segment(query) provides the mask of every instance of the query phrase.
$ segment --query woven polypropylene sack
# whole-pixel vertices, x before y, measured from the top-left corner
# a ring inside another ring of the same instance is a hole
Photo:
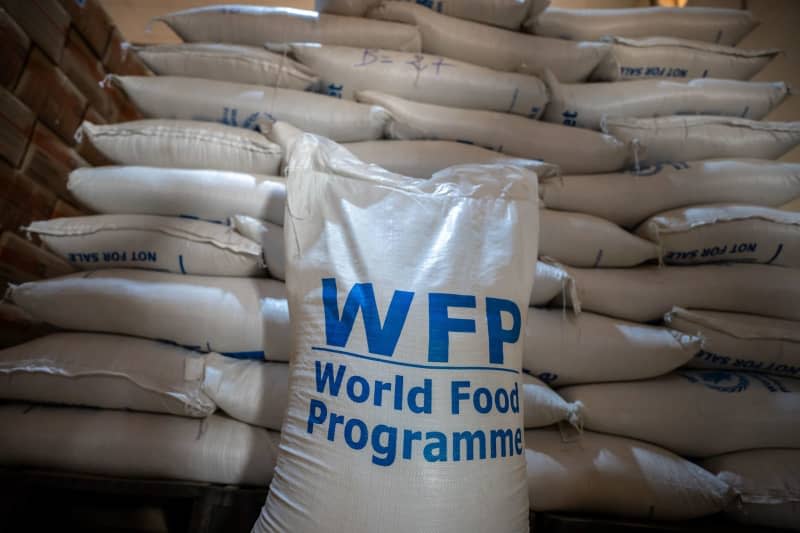
[[[522,420],[520,409],[522,334],[536,259],[538,211],[535,174],[507,165],[453,167],[426,181],[406,178],[357,161],[348,151],[322,138],[306,135],[294,141],[288,161],[287,278],[296,351],[292,361],[289,407],[283,428],[279,462],[265,507],[253,531],[334,532],[409,531],[423,527],[443,532],[478,531],[528,531]],[[407,224],[401,233],[387,218],[387,213]],[[363,514],[363,502],[370,502],[369,512]],[[305,459],[314,456],[313,468]]]

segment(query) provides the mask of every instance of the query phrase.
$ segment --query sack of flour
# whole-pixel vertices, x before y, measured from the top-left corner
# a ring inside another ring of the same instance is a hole
[[[551,7],[525,24],[527,30],[537,35],[574,40],[597,40],[607,36],[638,38],[656,36],[689,39],[731,46],[735,45],[758,24],[749,11],[734,9],[725,9],[701,7],[691,7],[679,9],[663,7],[607,9],[572,9]]]
[[[291,47],[293,56],[319,76],[324,90],[330,95],[352,101],[357,91],[374,90],[421,102],[454,107],[512,113],[538,119],[548,102],[548,89],[542,80],[532,75],[498,71],[440,56],[384,50],[308,44],[298,44]]]
[[[109,409],[124,409],[162,413],[193,417],[205,417],[214,412],[215,404],[202,390],[205,361],[204,355],[173,345],[132,337],[91,333],[55,333],[0,351],[0,399],[87,406]]]
[[[152,271],[119,269],[88,272],[10,286],[6,296],[35,318],[63,329],[114,333],[167,341],[200,351],[217,352],[234,357],[288,361],[290,353],[289,313],[284,283],[269,279],[190,276]]]
[[[223,222],[233,215],[240,214],[259,218],[279,225],[283,224],[286,191],[284,178],[255,174],[215,170],[163,168],[136,166],[79,167],[70,173],[67,188],[80,202],[95,212],[109,214],[145,214],[197,218],[214,222]]]
[[[377,7],[369,11],[368,17],[417,25],[422,37],[422,52],[453,59],[502,71],[522,71],[540,75],[549,69],[562,83],[585,81],[610,48],[610,44],[597,42],[574,42],[529,35],[443,15],[412,2],[394,1],[384,1]]]
[[[277,454],[279,434],[218,415],[197,419],[159,414],[127,412],[118,410],[46,406],[14,403],[0,406],[0,465],[15,467],[34,467],[38,469],[67,471],[82,474],[141,479],[180,480],[227,485],[263,485],[271,480]]]
[[[251,240],[260,244],[262,248],[265,263],[271,277],[285,281],[286,270],[285,259],[284,232],[282,227],[270,222],[243,215],[234,215],[230,220],[232,225],[238,233]]]
[[[547,208],[585,213],[606,219],[627,228],[631,228],[653,215],[672,209],[685,206],[718,203],[743,203],[773,207],[780,206],[800,195],[800,164],[754,159],[719,159],[700,161],[658,163],[622,173],[562,176],[552,179],[540,180],[539,193]]]
[[[726,508],[725,513],[738,522],[759,526],[796,530],[800,524],[800,449],[765,449],[730,453],[702,460],[699,465],[718,476],[720,480],[730,485],[737,494],[740,501]]]
[[[663,319],[670,328],[692,335],[702,336],[702,349],[687,365],[694,368],[710,368],[732,370],[744,370],[800,378],[800,322],[746,314],[684,309],[676,306]]]
[[[617,118],[630,117],[653,117],[677,115],[706,115],[729,116],[760,120],[782,101],[789,91],[785,83],[754,82],[716,79],[694,79],[687,82],[663,80],[638,80],[622,83],[616,82],[573,84],[560,84],[549,74],[546,78],[551,95],[550,102],[542,118],[547,121],[572,126],[600,130],[603,117],[607,115]]]
[[[685,456],[704,457],[751,448],[800,447],[800,427],[796,424],[800,413],[800,380],[763,374],[723,370],[679,370],[668,375],[649,380],[628,382],[576,385],[559,389],[559,393],[568,401],[581,401],[584,406],[584,422],[587,429],[651,442]]]
[[[581,267],[631,267],[658,257],[658,249],[653,243],[632,234],[612,223],[590,215],[546,209],[541,209],[540,216],[539,254],[543,257],[548,257],[570,266]]]
[[[417,4],[448,16],[506,28],[517,31],[528,16],[534,16],[541,12],[550,4],[550,0],[438,0],[427,2],[416,2]],[[317,11],[351,16],[364,16],[368,10],[380,4],[381,0],[316,0],[315,4]]]
[[[540,259],[536,264],[536,268],[534,278],[534,283],[529,302],[530,306],[545,306],[558,295],[573,290],[573,284],[571,278],[565,269],[560,265]]]
[[[261,243],[244,236],[229,226],[205,221],[174,217],[147,215],[92,215],[92,216],[60,218],[33,222],[23,230],[39,237],[49,249],[83,271],[110,268],[139,268],[184,274],[218,276],[261,276],[265,274]]]
[[[202,387],[203,392],[211,398],[219,409],[235,419],[257,426],[280,431],[285,413],[289,395],[289,365],[284,362],[272,362],[238,359],[211,353],[205,356],[205,372]]]
[[[523,360],[523,368],[551,386],[561,386],[579,383],[589,383],[645,379],[665,374],[687,363],[701,348],[701,338],[687,333],[682,333],[661,327],[645,325],[585,312],[578,315],[567,313],[560,309],[545,309],[529,308]]]
[[[765,263],[779,266],[800,267],[800,213],[758,206],[729,204],[715,204],[671,210],[652,217],[640,225],[636,232],[640,236],[657,244],[664,263],[677,265],[723,262]]]
[[[209,80],[200,83],[194,78],[167,76],[147,77],[110,75],[113,82],[119,85],[142,113],[147,117],[180,119],[213,122],[249,129],[257,129],[265,121],[283,120],[301,129],[344,142],[360,141],[381,138],[388,115],[382,108],[332,98],[309,92]]]
[[[557,176],[561,172],[557,165],[537,160],[517,158],[470,144],[448,141],[425,141],[377,140],[343,144],[343,146],[364,162],[375,164],[391,172],[415,178],[426,179],[439,171],[454,165],[471,164],[488,164],[501,163],[526,168],[536,173],[539,179]]]
[[[545,427],[561,422],[565,422],[576,428],[582,428],[581,407],[580,402],[572,403],[567,402],[547,385],[539,379],[524,372],[522,376],[524,427],[527,429]]]
[[[675,306],[690,308],[753,314],[800,321],[800,270],[776,266],[741,264],[721,264],[672,267],[642,266],[632,269],[566,269],[574,282],[574,292],[556,297],[557,305],[569,304],[577,311],[581,309],[619,318],[640,322],[659,320]]]
[[[734,496],[727,484],[700,467],[666,450],[647,443],[615,436],[585,431],[577,438],[566,438],[555,428],[525,431],[526,454],[530,505],[533,512],[581,512],[653,520],[685,520],[718,513]]]
[[[250,45],[260,47],[266,42],[317,42],[325,44],[371,48],[380,48],[416,52],[421,51],[420,33],[414,26],[359,18],[317,13],[313,11],[282,7],[269,7],[249,5],[214,5],[187,9],[154,18],[165,23],[186,42],[215,42]]]
[[[261,47],[216,43],[182,43],[132,47],[138,57],[156,74],[162,76],[179,76],[292,89],[304,91],[314,88],[318,83],[319,79],[310,69],[282,55],[267,51]]]
[[[406,178],[360,162],[345,149],[325,139],[305,134],[289,148],[286,235],[289,295],[296,349],[291,368],[289,406],[283,427],[279,462],[267,501],[254,531],[300,531],[357,532],[418,530],[421,523],[440,532],[528,530],[523,440],[523,416],[520,410],[522,335],[536,258],[538,215],[535,174],[515,166],[455,166],[429,180]],[[388,219],[405,221],[402,232]],[[314,467],[306,463],[309,453],[314,455]],[[359,512],[368,500],[370,513]]]
[[[800,122],[768,122],[728,117],[706,116],[673,116],[653,118],[627,118],[605,117],[601,130],[627,143],[636,142],[642,147],[649,162],[688,161],[718,158],[742,158],[777,159],[800,143]]]
[[[215,123],[186,120],[168,120],[147,119],[135,121],[104,125],[94,124],[84,121],[76,133],[79,142],[86,142],[109,160],[120,165],[133,165],[193,169],[208,169],[272,175],[277,174],[282,158],[281,148],[256,132]],[[192,90],[197,90],[196,81]]]
[[[558,165],[564,173],[597,172],[607,172],[621,169],[628,163],[630,148],[616,138],[593,131],[542,122],[504,113],[453,108],[409,101],[392,95],[370,91],[356,93],[359,101],[381,106],[389,112],[390,118],[386,128],[386,135],[391,138],[404,140],[427,139],[460,141],[481,146],[519,157],[542,160]]]
[[[694,40],[665,37],[648,37],[637,39],[630,39],[622,37],[608,37],[603,40],[613,43],[611,50],[592,73],[591,81],[615,81],[645,79],[662,79],[685,80],[696,78],[708,78],[742,80],[749,80],[761,70],[781,52],[776,49],[749,49],[706,43]]]

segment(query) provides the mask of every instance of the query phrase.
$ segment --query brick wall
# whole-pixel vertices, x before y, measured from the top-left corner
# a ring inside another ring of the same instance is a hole
[[[136,110],[118,89],[100,87],[100,83],[108,73],[146,75],[147,70],[134,53],[126,48],[121,34],[114,26],[98,0],[0,0],[0,290],[8,283],[19,283],[73,272],[72,266],[46,250],[35,240],[29,240],[19,228],[35,220],[85,214],[87,210],[72,197],[66,187],[69,172],[77,167],[100,163],[94,155],[76,144],[75,131],[83,120],[106,123],[140,118]],[[4,304],[0,304],[0,338],[5,346],[35,333]]]

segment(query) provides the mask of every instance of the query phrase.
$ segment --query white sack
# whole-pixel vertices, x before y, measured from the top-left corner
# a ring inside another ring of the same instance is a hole
[[[406,176],[422,179],[428,178],[437,172],[451,166],[465,164],[510,164],[528,169],[536,173],[539,178],[557,176],[560,171],[558,165],[531,159],[521,159],[469,144],[449,141],[422,141],[379,140],[342,144],[363,162],[372,163],[392,172]]]
[[[610,44],[595,42],[573,42],[529,35],[446,16],[410,2],[386,1],[368,12],[368,17],[413,24],[418,27],[422,37],[422,51],[502,71],[522,71],[540,75],[548,69],[562,82],[585,81],[610,48]]]
[[[662,163],[642,167],[639,171],[599,175],[584,175],[562,176],[556,179],[540,180],[540,194],[547,208],[585,213],[607,219],[624,227],[633,227],[652,215],[683,206],[717,203],[746,203],[773,207],[781,205],[800,195],[800,164],[751,159],[721,159],[701,161]]]
[[[786,449],[765,449],[730,453],[704,460],[700,463],[702,467],[717,475],[719,479],[728,484],[738,493],[741,503],[730,505],[725,512],[739,522],[760,526],[800,530],[800,450]]]
[[[242,235],[229,226],[205,221],[174,217],[147,215],[94,215],[35,221],[23,229],[28,232],[37,235],[49,249],[83,271],[110,268],[140,268],[184,274],[218,276],[259,276],[265,274],[261,242]]]
[[[283,227],[270,222],[243,215],[236,215],[230,220],[236,231],[245,237],[260,244],[263,250],[264,258],[270,276],[276,279],[285,280],[286,275],[284,234]]]
[[[607,117],[602,126],[603,131],[627,143],[635,141],[643,148],[648,161],[652,162],[700,160],[718,158],[744,158],[777,159],[800,143],[800,122],[765,122],[729,117],[701,116],[673,116],[654,118],[625,118]]]
[[[548,75],[546,79],[551,93],[551,100],[543,116],[545,121],[572,126],[600,130],[602,121],[605,115],[617,118],[628,117],[653,117],[677,115],[706,115],[729,116],[760,120],[782,101],[789,91],[785,83],[754,82],[716,79],[696,79],[686,82],[662,80],[637,80],[623,83],[617,82],[608,82],[577,84],[561,84]]]
[[[691,334],[686,334],[660,327],[644,325],[590,313],[572,314],[559,309],[543,309],[529,308],[523,362],[523,368],[550,385],[558,387],[571,384],[645,379],[665,374],[683,365],[701,350],[701,339]]]
[[[279,225],[283,224],[286,191],[284,177],[213,170],[164,168],[133,166],[78,167],[70,173],[67,188],[80,202],[95,212],[109,214],[145,214],[196,218],[216,222],[223,222],[233,215],[240,214],[259,218]]]
[[[612,223],[594,216],[570,212],[541,209],[540,214],[540,235],[539,254],[543,257],[549,257],[567,265],[578,267],[631,267],[658,257],[658,250],[654,244],[632,234]]]
[[[216,404],[218,408],[230,416],[246,423],[280,431],[288,400],[289,367],[288,363],[236,359],[213,353],[206,355],[205,378],[201,388]]]
[[[577,428],[582,428],[581,408],[581,403],[571,403],[567,402],[547,385],[539,379],[524,372],[522,376],[524,425],[525,429],[545,427],[564,421]]]
[[[97,125],[84,121],[76,133],[79,141],[86,140],[105,157],[116,164],[193,169],[209,169],[261,174],[277,174],[282,158],[281,148],[259,133],[220,124],[178,120],[163,120],[149,119],[105,125]]]
[[[137,413],[112,410],[41,406],[24,404],[0,405],[0,464],[16,467],[31,467],[42,470],[60,470],[80,473],[128,478],[165,479],[239,485],[263,485],[271,480],[276,458],[279,434],[255,427],[218,415],[200,420],[161,414]]]
[[[591,75],[593,81],[615,81],[656,78],[686,80],[694,78],[705,78],[749,80],[781,52],[776,49],[745,49],[729,46],[716,45],[693,40],[664,37],[647,37],[639,39],[629,39],[621,37],[609,37],[603,40],[613,43],[612,48]]]
[[[290,396],[275,479],[255,531],[389,532],[418,530],[421,523],[440,532],[529,530],[523,450],[523,417],[519,409],[523,317],[533,281],[537,239],[536,175],[512,166],[455,166],[429,180],[406,178],[360,162],[346,150],[325,139],[305,134],[291,148],[288,164],[287,248],[288,282],[296,352],[292,360]],[[492,407],[462,398],[491,395]],[[333,378],[342,375],[342,389],[333,392]],[[400,378],[411,395],[397,395]],[[401,443],[417,430],[419,443]],[[485,439],[483,448],[470,437],[472,432]],[[368,500],[370,513],[359,512]],[[404,220],[401,232],[393,221]]]
[[[292,8],[243,5],[213,5],[179,11],[154,18],[165,23],[186,42],[218,42],[261,46],[266,42],[317,42],[325,44],[410,51],[421,51],[420,33],[411,25],[390,23],[353,17],[345,17]]]
[[[49,335],[0,351],[0,398],[41,403],[51,403],[163,413],[193,417],[206,417],[214,412],[215,404],[201,389],[204,374],[205,356],[173,345],[133,337],[88,333],[54,333]]]
[[[800,378],[800,322],[744,314],[675,308],[664,317],[665,323],[675,330],[703,337],[703,349],[687,365],[694,368],[712,368],[754,371]]]
[[[557,298],[556,303],[560,306],[565,300],[574,308],[639,322],[659,320],[675,306],[690,308],[746,313],[800,321],[800,270],[766,265],[724,264],[674,267],[643,266],[632,269],[567,269],[574,282],[575,294]]]
[[[316,86],[319,80],[310,69],[282,55],[267,51],[261,47],[214,43],[183,43],[132,47],[140,59],[157,75],[176,76],[207,79],[301,90],[307,90]]]
[[[628,158],[629,148],[613,137],[596,132],[541,122],[503,113],[452,108],[414,102],[390,95],[371,91],[364,91],[357,94],[357,100],[381,106],[388,110],[391,116],[386,128],[387,136],[394,139],[408,140],[421,139],[461,141],[481,146],[519,157],[542,160],[559,165],[564,173],[595,172],[606,172],[620,169],[625,166]]]
[[[534,277],[534,282],[529,303],[532,306],[544,306],[554,299],[557,295],[573,290],[573,285],[572,280],[568,273],[559,265],[540,260],[536,264],[536,269]]]
[[[448,16],[464,19],[514,30],[518,30],[528,16],[536,16],[548,6],[551,0],[438,0],[431,2],[418,4]],[[316,0],[315,4],[317,11],[352,16],[364,16],[368,10],[380,4],[382,0]]]
[[[360,141],[381,138],[388,117],[386,112],[378,107],[341,100],[309,92],[209,80],[200,83],[194,78],[166,76],[122,76],[110,75],[111,79],[120,86],[141,112],[148,117],[192,120],[221,123],[226,125],[255,130],[266,121],[271,122],[277,120],[287,121],[298,128],[344,142]]]
[[[125,270],[119,269],[88,272],[11,286],[7,295],[13,302],[38,319],[64,329],[124,334],[168,341],[201,351],[212,351],[243,358],[263,358],[288,362],[290,338],[288,309],[285,284],[269,279],[189,276],[142,270]]]
[[[666,448],[679,454],[694,457],[704,457],[751,448],[800,447],[800,427],[797,423],[800,412],[800,380],[763,374],[717,370],[680,370],[668,375],[644,381],[579,385],[559,389],[559,393],[568,401],[581,401],[584,406],[585,427],[591,430],[643,440]]]
[[[620,437],[585,431],[577,439],[565,439],[556,428],[525,431],[529,497],[532,512],[582,512],[652,520],[685,520],[719,512],[733,497],[728,485],[698,466],[668,451],[646,443]]]
[[[640,225],[636,232],[640,236],[656,243],[664,262],[668,264],[683,265],[726,261],[770,264],[779,266],[800,267],[800,213],[758,206],[729,204],[717,204],[671,210],[652,217]]]
[[[659,7],[642,8],[600,9],[568,9],[550,7],[537,17],[530,19],[525,25],[526,29],[538,35],[575,40],[596,40],[610,35],[635,38],[657,36],[690,39],[732,46],[736,44],[758,24],[749,11],[701,7],[691,7],[679,9]]]
[[[352,101],[357,91],[374,90],[421,102],[454,107],[512,113],[538,119],[548,102],[548,89],[542,80],[530,75],[498,71],[440,56],[387,50],[299,44],[291,47],[293,56],[316,73],[329,95]]]

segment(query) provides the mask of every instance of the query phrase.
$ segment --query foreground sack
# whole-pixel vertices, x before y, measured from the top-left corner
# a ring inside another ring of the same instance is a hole
[[[240,214],[262,219],[279,225],[283,224],[286,191],[284,178],[254,174],[212,170],[163,168],[135,166],[104,166],[100,167],[82,167],[70,172],[67,188],[79,201],[94,211],[109,214],[144,214],[198,218],[215,222],[224,222],[233,215]]]
[[[700,463],[702,467],[717,475],[719,479],[728,484],[737,492],[741,502],[726,509],[726,513],[741,523],[777,528],[796,529],[800,528],[800,450],[784,449],[764,449],[725,454],[705,460]]]
[[[685,456],[704,457],[751,448],[800,447],[800,428],[796,423],[800,414],[800,381],[789,378],[779,378],[764,374],[716,370],[681,370],[666,376],[644,381],[569,386],[558,391],[568,401],[581,401],[584,405],[584,422],[587,429],[648,441]]]
[[[600,175],[582,175],[564,176],[540,182],[540,194],[547,208],[585,213],[603,218],[625,227],[634,227],[652,215],[683,206],[718,203],[744,203],[774,207],[782,205],[800,195],[800,164],[752,159],[719,159],[702,161],[660,163],[643,167],[638,171]]]
[[[717,204],[671,210],[648,219],[635,231],[638,235],[656,243],[664,262],[670,264],[694,264],[725,261],[736,262],[761,263],[800,268],[800,213],[751,205]]]
[[[414,102],[390,95],[371,91],[364,91],[356,94],[359,101],[378,105],[388,110],[391,116],[386,128],[386,135],[394,139],[437,139],[467,142],[519,157],[544,160],[559,166],[564,173],[595,172],[606,172],[620,169],[627,164],[629,148],[613,137],[596,132],[541,122],[503,113],[452,108]]]
[[[696,368],[713,368],[754,371],[800,378],[800,322],[744,314],[675,308],[664,317],[666,325],[678,331],[703,336],[703,349],[687,365]]]
[[[648,162],[687,161],[720,158],[744,158],[777,159],[800,143],[800,122],[764,122],[728,117],[704,116],[674,116],[654,118],[606,118],[603,123],[603,131],[628,143],[635,141],[643,147]]]
[[[290,340],[288,308],[284,284],[272,279],[188,276],[151,271],[119,269],[88,272],[11,286],[7,294],[13,302],[38,319],[64,329],[116,333],[168,341],[198,350],[218,352],[235,357],[288,361]]]
[[[137,107],[145,116],[155,118],[171,118],[215,122],[248,129],[257,129],[265,121],[284,120],[303,130],[319,134],[341,142],[350,142],[381,138],[388,117],[385,111],[377,107],[350,102],[308,92],[208,80],[199,83],[193,78],[166,76],[122,76],[110,75],[111,79],[120,86]]]
[[[279,434],[255,427],[218,415],[199,420],[160,414],[137,413],[113,410],[39,406],[26,404],[0,405],[0,432],[4,437],[0,441],[0,464],[15,467],[25,466],[45,470],[56,470],[126,478],[165,479],[239,485],[263,485],[271,479],[277,453]]]
[[[92,215],[92,216],[60,218],[34,222],[24,230],[36,235],[54,252],[80,269],[89,270],[108,268],[142,268],[184,274],[218,276],[264,276],[263,252],[260,242],[242,235],[229,226],[203,221],[183,218],[146,215]]]
[[[785,83],[752,82],[716,79],[696,79],[686,82],[655,80],[637,80],[624,83],[610,82],[604,83],[560,84],[550,75],[546,79],[552,96],[543,117],[545,121],[596,130],[600,130],[603,118],[607,115],[615,118],[630,117],[653,117],[677,115],[707,115],[730,116],[760,120],[782,101],[789,91]]]
[[[668,451],[646,443],[620,437],[585,431],[577,438],[566,440],[556,428],[525,431],[528,489],[531,508],[534,512],[563,512],[567,511],[608,514],[624,517],[654,520],[685,520],[717,513],[734,497],[726,483],[698,466]]]
[[[776,49],[767,49],[755,50],[705,43],[692,40],[663,37],[647,37],[639,39],[629,39],[621,37],[608,37],[604,39],[614,44],[611,49],[591,75],[592,81],[614,81],[661,78],[666,79],[679,79],[708,78],[742,80],[749,80],[781,52]]]
[[[375,90],[403,97],[415,101],[453,107],[512,113],[538,119],[548,102],[548,90],[543,81],[531,75],[502,72],[439,56],[386,50],[297,44],[291,47],[293,56],[316,73],[321,79],[323,88],[330,95],[353,101],[356,91]]]
[[[357,532],[415,530],[423,523],[441,532],[480,531],[528,531],[523,448],[523,417],[520,409],[522,329],[536,262],[537,195],[535,174],[512,166],[455,166],[427,181],[405,178],[355,160],[348,151],[324,139],[306,134],[294,142],[288,161],[287,253],[288,279],[296,353],[292,360],[290,397],[275,480],[255,531],[304,531]],[[370,500],[372,513],[358,513],[354,505]],[[307,454],[313,453],[317,467],[308,469]],[[386,216],[405,223],[402,233]],[[385,253],[362,253],[381,248]]]
[[[534,283],[529,302],[530,306],[542,306],[546,305],[558,295],[575,289],[574,288],[571,278],[565,269],[560,265],[548,262],[540,259],[536,264],[536,268],[534,278]]]
[[[423,52],[503,71],[522,71],[540,75],[549,69],[562,82],[585,81],[611,46],[606,43],[592,42],[572,42],[528,35],[442,15],[411,2],[393,1],[384,1],[377,7],[369,11],[368,17],[414,24],[418,27],[422,37]]]
[[[154,18],[165,23],[186,42],[218,42],[250,45],[260,47],[266,42],[315,42],[336,45],[409,51],[421,51],[420,35],[415,27],[404,24],[397,24],[352,17],[344,17],[291,8],[238,5],[215,5],[189,9]]]
[[[380,140],[342,144],[358,158],[365,162],[375,164],[391,172],[420,179],[427,179],[437,172],[451,166],[467,164],[508,164],[528,169],[536,173],[539,178],[557,176],[560,171],[558,165],[531,159],[521,159],[469,144],[449,141],[421,141]]]
[[[76,133],[79,141],[86,141],[108,159],[116,164],[193,169],[209,169],[261,174],[277,175],[282,157],[281,148],[259,133],[220,124],[178,120],[162,120],[150,119],[106,125],[97,125],[84,121]]]
[[[529,308],[523,362],[523,368],[551,386],[561,386],[578,383],[589,383],[645,379],[665,374],[683,365],[701,350],[701,338],[660,327],[638,324],[591,313],[582,313],[576,316],[559,309],[543,309]]]
[[[581,267],[627,267],[634,266],[658,257],[658,250],[653,244],[626,231],[612,223],[596,217],[579,213],[541,209],[540,214],[540,233],[539,254],[543,257],[549,257],[570,266]]]
[[[607,36],[632,37],[632,38],[658,36],[690,39],[732,46],[736,44],[758,24],[749,11],[734,9],[727,9],[696,7],[678,9],[662,7],[638,8],[614,9],[582,9],[548,8],[540,16],[530,19],[525,25],[526,29],[538,35],[576,40],[597,40]]]
[[[218,408],[235,419],[257,426],[280,431],[288,402],[289,364],[281,362],[271,362],[237,359],[212,353],[206,355],[205,376],[202,385],[203,392],[214,401]]]
[[[204,373],[205,359],[203,355],[172,345],[133,337],[88,333],[55,333],[0,351],[0,399],[50,403],[163,413],[193,417],[206,417],[215,411],[215,404],[201,389]]]
[[[503,27],[517,31],[528,15],[534,16],[541,12],[550,4],[550,0],[438,0],[435,2],[417,3],[448,16],[475,21],[486,24]],[[369,9],[380,4],[382,0],[316,0],[315,4],[317,11],[353,16],[364,16]]]
[[[319,80],[310,69],[282,55],[270,52],[261,47],[214,43],[180,43],[133,47],[137,55],[156,74],[162,76],[179,76],[302,90],[307,90],[316,86]]]
[[[568,303],[574,308],[639,322],[659,320],[674,306],[754,314],[800,321],[800,270],[766,265],[725,264],[672,267],[645,266],[634,269],[567,269],[574,282],[575,292],[556,298],[556,304]]]
[[[264,260],[271,277],[285,281],[286,274],[284,236],[284,232],[282,227],[273,223],[242,215],[236,215],[231,218],[231,223],[238,233],[251,240],[260,244],[263,250]]]

